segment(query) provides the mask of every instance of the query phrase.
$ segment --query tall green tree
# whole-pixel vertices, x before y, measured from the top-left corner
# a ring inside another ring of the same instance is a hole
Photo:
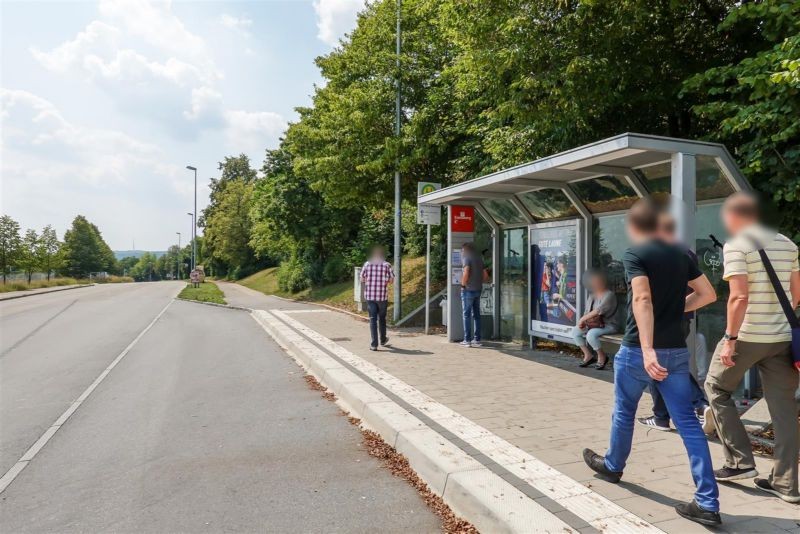
[[[0,218],[0,268],[2,271],[3,282],[5,285],[7,276],[15,265],[19,256],[22,243],[19,224],[8,215],[2,215]]]
[[[61,252],[62,246],[58,239],[56,232],[51,225],[47,225],[43,229],[39,238],[36,250],[36,255],[38,259],[39,266],[46,274],[48,282],[53,272],[61,268],[63,264],[63,258]]]
[[[138,260],[136,264],[130,270],[129,275],[137,281],[152,281],[160,279],[157,270],[158,259],[152,252],[145,252]]]
[[[23,238],[18,262],[18,266],[22,269],[26,276],[29,285],[31,282],[33,273],[39,269],[39,258],[37,252],[39,244],[39,237],[34,229],[28,229],[25,233]]]
[[[783,231],[796,241],[800,242],[800,168],[800,1],[769,0],[762,2],[747,2],[734,9],[721,25],[717,33],[748,32],[765,46],[737,62],[714,68],[690,78],[685,84],[684,95],[701,100],[692,110],[709,130],[708,138],[724,143],[731,148],[743,171],[754,186],[773,202]]]
[[[108,245],[103,239],[99,229],[82,215],[78,215],[73,221],[71,228],[65,232],[64,238],[65,260],[65,271],[68,275],[79,278],[88,277],[91,272],[113,271],[116,261],[112,251]]]

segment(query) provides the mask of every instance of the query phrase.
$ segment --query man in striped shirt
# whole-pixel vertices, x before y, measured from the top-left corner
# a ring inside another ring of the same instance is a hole
[[[800,302],[800,266],[798,262],[798,247],[787,237],[769,230],[760,224],[757,198],[747,193],[736,193],[727,199],[722,209],[723,221],[731,238],[724,247],[724,279],[729,282],[730,288],[727,310],[727,328],[724,336],[717,346],[706,380],[706,388],[726,458],[725,467],[714,472],[716,479],[722,482],[758,476],[749,438],[738,414],[732,395],[748,370],[754,366],[758,367],[775,434],[774,467],[768,479],[754,479],[755,486],[788,502],[800,503],[798,491],[798,413],[795,392],[798,387],[798,372],[792,363],[790,327],[758,252],[759,246],[764,249],[794,310]]]

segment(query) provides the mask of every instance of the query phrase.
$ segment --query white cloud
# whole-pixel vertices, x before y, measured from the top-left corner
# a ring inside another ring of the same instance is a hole
[[[276,145],[281,134],[287,126],[287,120],[280,115],[272,112],[250,112],[242,110],[226,110],[224,116],[226,125],[225,130],[226,139],[231,149],[248,153],[253,161],[260,161],[263,156],[262,152],[267,146]]]
[[[247,37],[251,36],[250,35],[249,29],[253,23],[251,19],[244,17],[236,17],[226,13],[221,15],[220,20],[220,24],[227,28],[238,32]]]
[[[51,102],[27,91],[4,89],[0,90],[0,115],[3,125],[3,151],[9,150],[22,157],[11,161],[26,160],[31,172],[41,171],[43,176],[49,176],[56,181],[61,177],[93,184],[128,181],[130,171],[135,168],[164,171],[163,154],[157,146],[140,141],[122,132],[113,130],[85,128],[69,122]],[[3,157],[3,167],[8,163],[8,158]],[[38,157],[46,153],[47,159]]]
[[[364,6],[364,0],[317,0],[312,4],[317,16],[318,38],[327,44],[333,46],[337,45],[339,40],[346,33],[354,28],[356,21],[356,15]]]

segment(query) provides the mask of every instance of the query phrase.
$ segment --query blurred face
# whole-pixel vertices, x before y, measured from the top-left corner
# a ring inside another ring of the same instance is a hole
[[[382,249],[378,248],[374,248],[371,255],[371,260],[374,261],[383,261],[385,258],[384,254]]]
[[[658,234],[659,238],[668,243],[674,243],[677,239],[675,228],[675,222],[671,215],[662,215],[659,219],[659,225]]]
[[[600,276],[592,275],[589,280],[589,287],[593,294],[599,294],[603,293],[606,289],[606,285],[604,279]]]
[[[733,211],[723,208],[721,215],[722,222],[728,234],[732,236],[738,234],[740,230],[752,222],[748,219],[744,218]]]

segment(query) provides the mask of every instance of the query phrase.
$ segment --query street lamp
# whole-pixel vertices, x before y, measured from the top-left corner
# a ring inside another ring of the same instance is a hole
[[[181,248],[181,232],[176,232],[178,239],[178,248],[176,258],[178,280],[182,279],[181,272],[181,259],[182,255]]]
[[[192,268],[194,269],[196,265],[196,215],[193,221],[192,236]],[[194,172],[194,214],[198,213],[197,212],[197,169],[193,166],[187,165],[185,168]]]
[[[189,215],[191,219],[192,225],[192,232],[194,231],[195,225],[195,214],[192,212],[187,212],[187,215]],[[194,261],[195,262],[194,248],[195,244],[193,239],[192,248],[192,256],[191,267],[193,271],[195,267]]]

